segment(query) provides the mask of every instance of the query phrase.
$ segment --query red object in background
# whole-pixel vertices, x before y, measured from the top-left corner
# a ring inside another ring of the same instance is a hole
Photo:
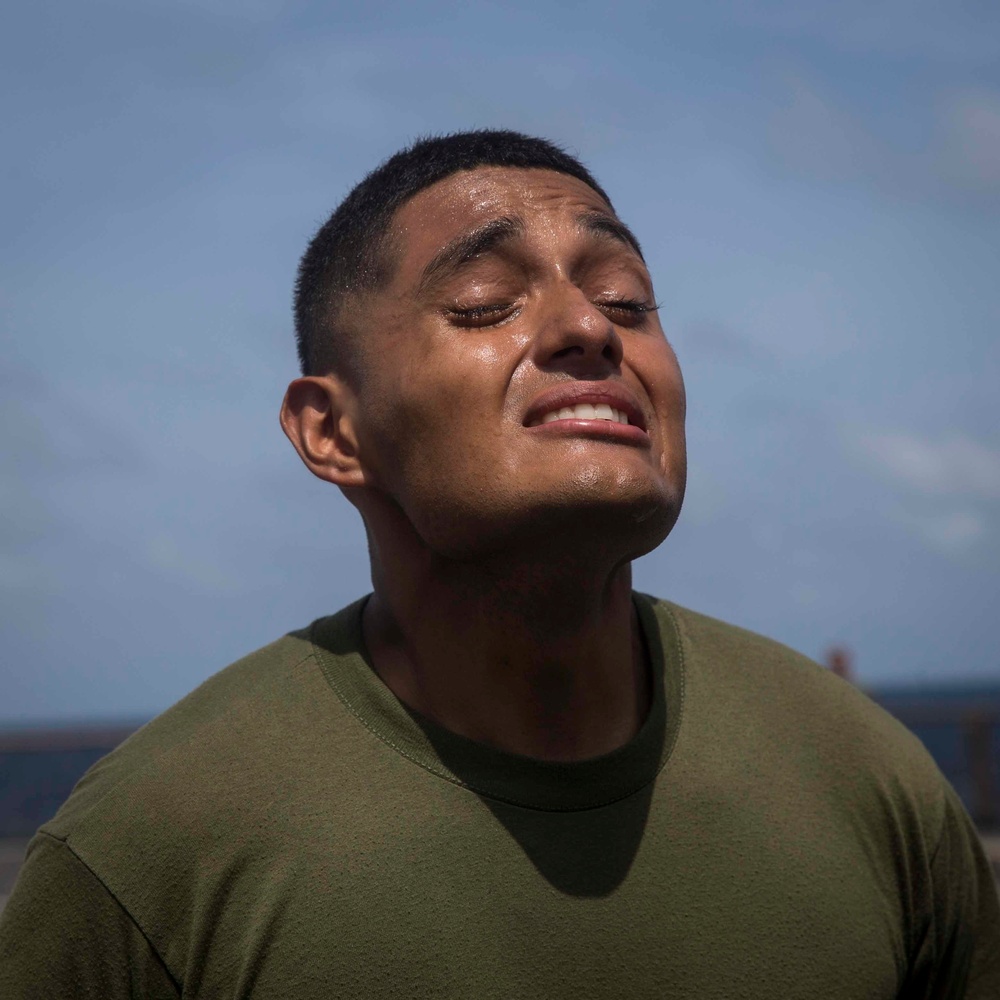
[[[827,652],[825,661],[828,668],[839,677],[852,683],[854,683],[853,656],[847,648],[842,646],[833,646]]]

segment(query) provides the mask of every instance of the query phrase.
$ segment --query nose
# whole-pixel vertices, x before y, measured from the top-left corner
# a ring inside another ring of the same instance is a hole
[[[540,368],[567,371],[578,377],[602,377],[620,367],[623,356],[623,344],[614,324],[578,287],[567,281],[551,291],[541,315],[533,347],[535,364]]]

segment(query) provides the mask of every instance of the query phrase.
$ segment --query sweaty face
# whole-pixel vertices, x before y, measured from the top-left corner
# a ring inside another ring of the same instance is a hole
[[[468,558],[520,545],[601,547],[630,559],[653,548],[667,535],[679,512],[685,486],[684,389],[678,365],[659,323],[650,276],[628,233],[601,197],[583,182],[558,172],[536,169],[483,168],[455,174],[417,194],[398,211],[392,225],[394,274],[387,288],[364,300],[356,318],[367,376],[358,431],[360,454],[373,491],[400,509],[427,545],[445,555]]]

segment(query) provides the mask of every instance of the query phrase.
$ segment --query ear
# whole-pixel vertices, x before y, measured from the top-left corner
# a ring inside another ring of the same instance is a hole
[[[307,468],[319,478],[342,488],[365,486],[366,478],[360,459],[355,424],[356,396],[343,381],[332,375],[303,377],[290,382],[280,412],[281,426]]]

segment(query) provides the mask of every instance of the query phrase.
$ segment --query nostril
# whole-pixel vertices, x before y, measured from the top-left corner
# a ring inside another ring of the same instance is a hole
[[[554,352],[552,356],[555,359],[569,356],[573,354],[583,354],[584,352],[583,348],[579,345],[572,345]]]

